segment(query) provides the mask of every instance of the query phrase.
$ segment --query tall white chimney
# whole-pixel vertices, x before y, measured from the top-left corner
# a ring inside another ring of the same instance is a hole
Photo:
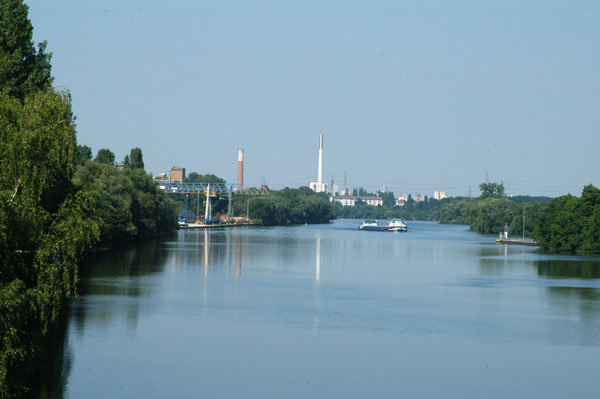
[[[320,142],[319,153],[318,172],[318,183],[323,183],[323,134],[320,134]]]

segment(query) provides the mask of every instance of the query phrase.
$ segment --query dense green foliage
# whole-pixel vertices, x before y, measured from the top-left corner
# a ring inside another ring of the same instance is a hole
[[[297,189],[286,188],[279,191],[273,191],[269,195],[253,198],[250,202],[250,216],[263,224],[268,226],[275,225],[288,225],[310,223],[328,223],[333,217],[333,208],[326,194],[322,193],[316,193],[307,187],[301,187]]]
[[[93,193],[75,190],[70,180],[75,169],[76,145],[70,98],[67,94],[48,89],[26,97],[23,101],[4,92],[0,94],[0,130],[2,145],[0,149],[0,265],[0,301],[1,305],[0,322],[0,397],[22,394],[35,363],[44,352],[43,342],[60,314],[64,298],[74,293],[78,278],[78,262],[84,250],[99,238],[99,226],[89,215],[95,204],[96,198]]]
[[[492,182],[486,182],[480,184],[480,188],[481,194],[480,198],[497,197],[504,197],[504,187],[502,183],[500,184]]]
[[[192,172],[187,175],[184,182],[195,183],[225,183],[227,182],[223,179],[213,174],[199,174],[195,172]]]
[[[104,148],[99,150],[95,158],[94,157],[94,161],[101,163],[110,164],[110,165],[114,164],[115,160],[115,154],[111,151],[108,149]]]
[[[76,150],[76,164],[79,165],[84,166],[87,161],[92,159],[92,151],[90,147],[86,145],[77,145]]]
[[[0,0],[0,394],[1,398],[22,397],[27,393],[29,383],[43,364],[50,337],[55,336],[66,298],[75,293],[79,278],[78,266],[84,252],[101,239],[111,241],[124,230],[138,237],[152,236],[176,222],[173,208],[164,193],[158,192],[153,181],[142,169],[134,168],[119,173],[113,166],[91,162],[91,148],[77,145],[70,94],[51,88],[50,56],[44,53],[45,43],[40,44],[36,52],[32,42],[32,27],[27,15],[28,7],[20,0]],[[107,150],[98,155],[107,155],[106,163],[114,163],[114,154]],[[131,152],[135,162],[141,161],[141,150]],[[78,166],[82,168],[74,185],[73,176]],[[123,220],[121,212],[130,213],[130,220]],[[114,219],[124,223],[113,228]],[[125,204],[130,205],[125,210],[120,207]]]
[[[37,52],[32,41],[33,27],[28,17],[28,6],[24,4],[22,0],[1,0],[0,5],[0,87],[3,93],[22,102],[28,95],[49,89],[52,82],[50,59],[51,55],[45,53],[46,42],[39,43]]]
[[[141,238],[155,237],[176,228],[176,208],[173,202],[157,187],[152,178],[142,169],[134,169],[128,168],[121,170],[111,165],[93,161],[89,161],[83,166],[78,169],[73,179],[75,186],[80,189],[95,193],[97,200],[92,216],[100,227],[102,244],[120,243]]]
[[[144,169],[143,155],[141,149],[136,147],[136,148],[131,149],[130,154],[125,156],[123,164],[124,168],[131,169]]]
[[[74,292],[78,279],[77,265],[82,252],[98,239],[99,227],[88,215],[96,200],[92,193],[74,190],[70,180],[75,169],[76,143],[70,96],[51,89],[50,56],[44,53],[45,43],[40,44],[36,52],[32,42],[32,26],[27,17],[27,6],[18,0],[2,0],[0,7],[0,267],[0,397],[18,397],[26,391],[27,382],[46,349],[44,344],[61,312],[63,299]]]
[[[482,197],[474,201],[469,202],[463,210],[462,213],[464,220],[470,225],[472,230],[482,233],[497,233],[503,231],[506,225],[510,225],[513,219],[518,213],[518,206],[508,198],[504,197]]]
[[[589,184],[584,188],[580,198],[567,195],[554,199],[541,214],[535,230],[536,240],[544,247],[554,252],[567,253],[587,253],[600,254],[600,190]]]

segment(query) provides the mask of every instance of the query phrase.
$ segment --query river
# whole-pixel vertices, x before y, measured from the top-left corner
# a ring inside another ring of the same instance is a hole
[[[94,252],[85,265],[78,299],[72,299],[63,344],[57,357],[60,366],[42,396],[58,398],[186,398],[311,397],[504,398],[559,397],[598,398],[600,391],[600,258],[548,255],[530,247],[496,245],[494,237],[469,232],[468,226],[409,221],[407,234],[357,231],[358,220],[338,220],[331,224],[288,227],[251,227],[201,231],[181,231],[165,240],[119,250]]]

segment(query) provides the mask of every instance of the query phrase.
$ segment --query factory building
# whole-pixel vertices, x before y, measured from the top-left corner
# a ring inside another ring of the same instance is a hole
[[[169,170],[169,182],[172,183],[178,182],[182,184],[185,180],[185,168],[182,168],[171,166]]]

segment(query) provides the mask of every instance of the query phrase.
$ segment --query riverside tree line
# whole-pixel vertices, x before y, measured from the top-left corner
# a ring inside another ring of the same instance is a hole
[[[32,24],[28,18],[28,9],[22,0],[0,0],[0,328],[0,398],[21,397],[27,394],[48,350],[48,343],[57,330],[58,321],[64,313],[65,299],[76,293],[79,276],[78,265],[85,251],[95,245],[107,245],[134,239],[155,236],[176,227],[175,206],[167,196],[158,190],[150,176],[144,171],[141,149],[134,149],[126,159],[125,168],[120,171],[102,159],[106,151],[99,152],[96,161],[91,160],[91,149],[77,144],[70,93],[52,88],[51,55],[45,52],[46,43],[32,44]]]
[[[346,207],[336,204],[334,213],[338,217],[388,219],[398,217],[407,219],[430,220],[448,224],[468,224],[473,231],[486,234],[496,234],[503,231],[507,226],[510,234],[520,236],[524,232],[526,236],[535,238],[541,247],[551,252],[575,254],[600,254],[600,190],[592,185],[585,186],[580,197],[566,195],[553,199],[546,197],[515,196],[511,197],[506,196],[503,184],[487,182],[480,185],[481,194],[479,198],[458,197],[439,200],[427,199],[416,203],[411,196],[403,207],[395,207],[391,201],[384,198],[384,206],[376,207],[360,203],[353,207]],[[386,193],[388,197],[394,198],[393,193]]]

